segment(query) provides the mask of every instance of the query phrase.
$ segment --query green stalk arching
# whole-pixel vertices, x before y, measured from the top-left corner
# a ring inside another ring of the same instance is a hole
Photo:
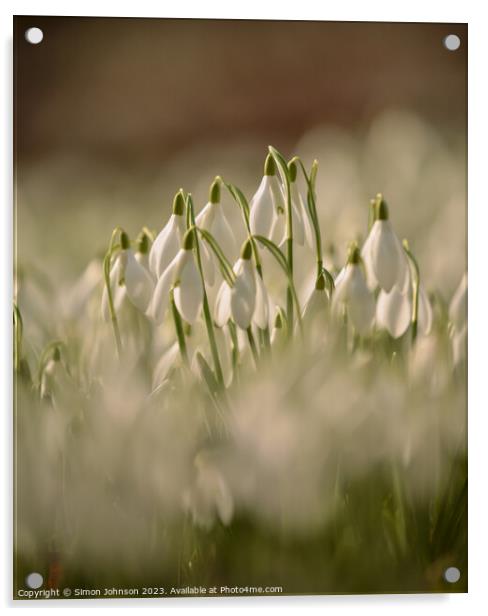
[[[419,296],[420,272],[418,263],[410,249],[407,240],[403,239],[403,247],[411,265],[412,277],[412,305],[411,328],[412,343],[416,341],[418,326],[418,318]]]
[[[287,163],[281,153],[272,146],[269,146],[269,151],[279,168],[285,184],[286,192],[286,233],[287,261],[292,281],[293,279],[293,231],[292,210],[291,187],[291,181],[290,174]],[[289,322],[293,324],[293,298],[290,285],[287,290],[287,314]]]
[[[224,387],[224,379],[213,325],[206,289],[199,244],[198,233],[195,233],[195,247],[197,259],[197,265],[200,273],[203,291],[203,311],[214,367],[217,379],[217,381],[221,387]],[[193,203],[191,194],[188,194],[186,200],[187,208],[192,224],[196,229]]]
[[[296,155],[292,160],[299,163],[303,175],[307,185],[307,205],[313,225],[316,245],[317,278],[321,273],[323,268],[322,249],[322,240],[320,227],[317,213],[315,197],[315,180],[318,167],[317,161],[314,161],[309,178],[304,165],[300,158]]]
[[[180,354],[184,365],[188,367],[189,363],[185,337],[182,320],[175,303],[174,298],[174,291],[175,290],[171,289],[170,294],[170,302],[173,319],[175,324],[175,328],[178,342]]]
[[[256,345],[251,326],[249,326],[246,331],[250,347],[256,367],[257,367],[259,362],[259,358]]]

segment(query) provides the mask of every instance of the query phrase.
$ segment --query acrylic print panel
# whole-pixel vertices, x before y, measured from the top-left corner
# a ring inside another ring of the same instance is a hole
[[[36,17],[15,17],[15,487],[14,596],[18,599],[105,597],[148,597],[413,592],[463,592],[467,591],[466,338],[466,24],[353,23]]]

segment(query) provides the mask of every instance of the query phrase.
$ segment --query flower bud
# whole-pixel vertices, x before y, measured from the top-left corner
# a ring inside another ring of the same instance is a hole
[[[186,250],[191,250],[194,248],[195,244],[195,239],[196,241],[195,234],[196,232],[194,227],[191,227],[185,234],[183,240],[183,249]]]
[[[251,259],[252,253],[252,244],[250,240],[246,240],[242,246],[240,255],[241,259],[246,260],[246,261]]]
[[[129,249],[130,245],[130,242],[128,234],[124,231],[121,232],[120,239],[121,247],[124,251],[125,250]]]
[[[273,156],[270,154],[268,154],[265,161],[264,168],[264,175],[267,176],[274,176],[276,173],[276,165]]]
[[[149,238],[143,230],[139,235],[137,239],[137,251],[141,254],[147,254],[149,250]]]
[[[182,189],[180,189],[176,194],[173,201],[173,206],[172,210],[174,215],[181,216],[184,214],[185,206],[185,202]]]
[[[220,178],[216,177],[212,184],[210,188],[209,195],[209,199],[210,203],[220,203],[221,197],[221,193]]]

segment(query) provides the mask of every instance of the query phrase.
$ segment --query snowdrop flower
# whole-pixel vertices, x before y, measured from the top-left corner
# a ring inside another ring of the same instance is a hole
[[[389,293],[381,290],[378,296],[376,312],[376,319],[378,326],[385,328],[393,338],[398,338],[406,332],[411,322],[412,314],[412,297],[413,291],[411,286],[406,294],[402,293],[398,286],[395,285]],[[431,331],[433,318],[432,308],[424,286],[420,283],[419,288],[418,304],[417,333],[424,336],[428,335]]]
[[[126,291],[124,283],[123,271],[123,267],[120,254],[118,254],[114,260],[110,271],[109,280],[114,310],[119,312],[126,297]],[[106,286],[104,284],[102,296],[101,310],[103,319],[107,322],[111,319],[109,304],[108,295]]]
[[[52,357],[48,360],[43,369],[40,387],[40,395],[42,399],[49,399],[55,404],[62,401],[63,395],[67,395],[71,388],[72,384],[66,369],[61,361],[60,349],[56,346],[53,351]]]
[[[203,289],[201,275],[195,261],[194,249],[196,238],[196,232],[193,228],[187,231],[183,240],[183,246],[160,277],[156,286],[149,311],[150,316],[157,322],[162,322],[169,303],[169,293],[174,287],[174,300],[177,308],[184,320],[191,324],[195,322],[202,306],[203,298]]]
[[[201,452],[195,459],[196,475],[192,485],[183,493],[183,508],[192,515],[193,522],[207,530],[212,527],[217,516],[226,527],[230,523],[233,516],[234,506],[232,495],[223,476],[205,452]]]
[[[336,279],[335,290],[332,302],[333,311],[336,314],[340,313],[340,309],[346,307],[348,318],[359,334],[364,335],[370,330],[373,324],[375,315],[375,304],[373,294],[368,287],[360,263],[360,254],[357,245],[353,245],[350,250],[348,260],[343,273]]]
[[[409,272],[407,259],[400,242],[393,229],[389,220],[388,208],[386,203],[378,194],[376,206],[376,218],[361,251],[361,254],[366,270],[369,289],[374,289],[379,286],[388,293],[396,284],[403,294],[408,291]]]
[[[270,237],[273,224],[275,228],[285,211],[285,205],[280,183],[276,174],[276,165],[272,156],[268,154],[264,167],[264,175],[258,189],[252,198],[250,206],[250,227],[253,235],[261,235],[266,237]]]
[[[465,273],[462,278],[460,283],[451,301],[449,308],[449,318],[452,324],[452,338],[453,360],[455,366],[466,357],[467,321],[467,274]]]
[[[234,265],[233,270],[236,277],[235,282],[232,288],[224,281],[219,290],[216,300],[214,313],[215,323],[222,328],[231,317],[241,330],[247,330],[252,322],[264,329],[268,325],[269,317],[269,301],[267,292],[261,277],[256,274],[254,265],[251,259],[252,255],[252,248],[251,243],[248,239],[244,244],[241,252],[241,256]]]
[[[234,233],[225,215],[221,202],[221,182],[220,178],[216,178],[210,187],[209,201],[196,218],[196,225],[201,228],[211,233],[227,258],[232,262],[236,257],[238,253],[237,244]]]
[[[148,270],[138,260],[130,247],[130,241],[127,233],[121,232],[121,251],[116,257],[111,269],[109,278],[114,310],[119,312],[126,296],[138,310],[145,313],[150,303],[154,289],[154,282]],[[102,315],[105,321],[110,320],[110,315],[107,289],[105,285],[102,297]],[[147,252],[148,247],[147,240],[139,245],[140,250]]]
[[[129,238],[125,232],[121,233],[121,245],[122,251],[120,256],[121,268],[123,275],[123,281],[125,285],[127,296],[136,308],[142,312],[146,312],[152,297],[154,289],[154,282],[149,272],[136,258],[130,246]],[[147,251],[148,247],[146,242],[142,244],[142,250]]]
[[[151,248],[149,256],[149,264],[151,272],[158,278],[162,275],[165,270],[180,248],[182,238],[186,229],[184,213],[185,211],[185,204],[183,195],[181,189],[175,196],[173,202],[173,212],[165,226],[157,236]]]
[[[313,325],[318,325],[320,329],[324,330],[327,323],[327,316],[329,311],[330,301],[329,295],[326,289],[326,280],[323,272],[317,279],[314,288],[305,303],[303,311],[303,319],[306,326],[310,328]]]
[[[313,227],[308,208],[305,204],[298,189],[297,182],[297,164],[292,160],[289,164],[290,177],[291,183],[290,182],[291,199],[293,208],[292,212],[293,216],[293,236],[299,245],[306,243],[309,248],[313,250],[315,245],[315,236]]]

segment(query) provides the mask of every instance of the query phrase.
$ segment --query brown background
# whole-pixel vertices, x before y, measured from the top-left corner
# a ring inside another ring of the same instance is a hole
[[[216,142],[265,136],[264,142],[294,142],[308,127],[323,123],[351,126],[362,125],[382,109],[398,105],[414,110],[438,124],[464,125],[466,112],[467,25],[430,24],[185,20],[104,18],[26,17],[15,17],[16,142],[18,159],[29,161],[66,152],[131,162],[156,156],[159,161],[192,144],[210,138]],[[45,38],[37,47],[26,43],[23,32],[30,26],[41,27]],[[464,42],[456,53],[443,48],[442,38],[451,32],[459,34]]]

